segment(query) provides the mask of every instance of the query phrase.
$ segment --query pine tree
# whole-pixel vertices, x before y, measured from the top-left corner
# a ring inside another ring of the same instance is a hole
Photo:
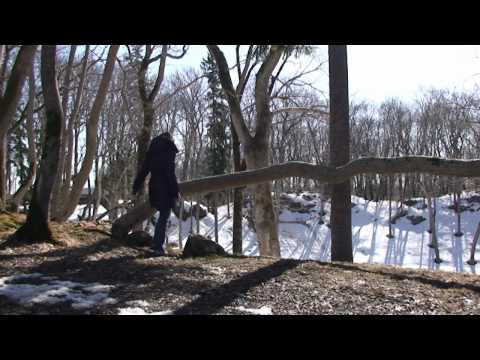
[[[207,145],[206,156],[207,166],[209,175],[217,175],[224,174],[228,167],[228,161],[230,157],[230,145],[229,141],[230,137],[229,131],[229,110],[221,86],[220,81],[215,63],[210,54],[208,57],[202,61],[201,65],[202,71],[207,75],[209,90],[207,94],[209,112],[209,116],[207,126],[207,134],[209,141]],[[214,204],[215,228],[215,240],[218,244],[218,225],[217,202],[217,193],[213,194]]]
[[[209,118],[207,126],[207,133],[209,141],[207,146],[206,157],[209,175],[217,175],[224,174],[228,167],[228,161],[230,157],[230,142],[228,108],[220,83],[215,63],[209,54],[208,57],[202,61],[201,67],[207,77],[208,81],[209,90],[207,94],[207,98],[209,103]]]

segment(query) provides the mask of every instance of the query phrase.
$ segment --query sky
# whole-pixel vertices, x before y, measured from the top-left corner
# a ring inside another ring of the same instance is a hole
[[[480,45],[349,45],[347,49],[349,69],[349,87],[351,99],[366,100],[378,103],[390,97],[397,97],[405,101],[411,101],[423,90],[434,88],[465,90],[470,90],[480,83]],[[184,67],[198,67],[202,58],[206,57],[207,51],[205,45],[192,45],[184,59],[178,60],[172,60],[167,66],[167,72]],[[315,74],[308,77],[308,82],[313,82],[316,87],[328,94],[328,67],[326,62],[322,69]],[[327,61],[327,46],[320,45],[314,58],[308,61],[313,61],[312,65]],[[235,56],[234,51],[234,46],[220,46],[225,53],[229,64],[233,64]],[[303,66],[308,62],[304,60],[301,65],[292,63],[288,71],[293,73],[299,66]]]

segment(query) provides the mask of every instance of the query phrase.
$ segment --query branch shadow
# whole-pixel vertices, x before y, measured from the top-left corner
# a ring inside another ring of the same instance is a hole
[[[324,266],[329,266],[351,271],[351,270],[373,274],[378,274],[392,279],[397,281],[400,280],[410,280],[415,281],[441,289],[459,289],[463,288],[469,290],[480,293],[480,286],[466,283],[461,283],[454,281],[444,281],[436,279],[433,279],[419,275],[415,275],[395,273],[390,273],[386,271],[380,270],[369,270],[353,265],[349,265],[338,263],[332,263],[326,264],[322,263],[318,263],[319,265]]]
[[[287,271],[296,268],[300,263],[300,261],[286,259],[282,259],[268,266],[264,267],[233,280],[228,283],[206,291],[201,294],[197,299],[181,307],[174,312],[174,315],[180,315],[197,314],[208,315],[214,313],[233,302],[237,298],[245,294],[251,289],[256,287],[268,281],[281,275]]]

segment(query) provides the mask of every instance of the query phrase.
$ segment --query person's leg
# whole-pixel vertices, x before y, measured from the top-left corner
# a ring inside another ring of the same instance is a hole
[[[154,236],[153,241],[154,242],[153,247],[155,251],[164,252],[163,246],[165,241],[166,227],[171,211],[170,209],[159,209],[159,216],[156,223]]]

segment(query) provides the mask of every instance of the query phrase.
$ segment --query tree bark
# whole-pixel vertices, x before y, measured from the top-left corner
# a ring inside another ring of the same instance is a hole
[[[348,76],[347,53],[347,49],[346,45],[329,45],[328,49],[329,55],[330,122],[329,136],[330,156],[330,165],[336,167],[349,163],[350,158],[350,137],[349,114]],[[346,182],[332,185],[331,214],[330,220],[331,228],[331,261],[340,261],[353,262],[351,222],[351,201],[350,178]]]
[[[152,134],[152,130],[153,126],[155,109],[153,104],[163,82],[165,70],[168,46],[169,45],[162,45],[162,50],[160,57],[159,68],[154,85],[151,91],[148,91],[146,83],[146,77],[150,63],[152,63],[153,59],[151,59],[152,52],[151,45],[146,45],[146,51],[138,72],[138,87],[143,109],[143,123],[137,138],[138,147],[137,154],[137,172],[140,171],[147,154],[148,148]],[[144,183],[135,198],[135,205],[146,200],[146,184]],[[136,230],[143,230],[142,227]]]
[[[66,139],[68,136],[68,132],[66,129],[66,124],[65,124],[67,113],[67,108],[70,91],[71,74],[77,46],[73,44],[70,49],[69,56],[65,71],[65,76],[63,84],[63,91],[61,103],[63,115],[62,120],[65,123],[61,126],[64,130],[63,139]],[[62,141],[62,150],[60,153],[58,172],[54,186],[52,196],[52,207],[56,209],[59,207],[60,201],[60,196],[61,188],[63,181],[63,177],[66,157],[65,146],[65,141]]]
[[[35,243],[49,241],[53,240],[52,236],[48,223],[52,191],[58,166],[58,161],[60,154],[63,131],[62,111],[58,89],[55,66],[56,64],[56,46],[42,45],[41,62],[41,76],[43,95],[45,102],[45,106],[47,122],[45,129],[45,137],[40,168],[39,175],[35,181],[32,198],[26,221],[11,238],[13,242],[28,243]]]
[[[68,124],[64,141],[66,145],[66,150],[64,170],[64,180],[61,187],[60,197],[56,206],[53,210],[54,220],[61,216],[63,207],[68,199],[72,176],[72,169],[74,164],[76,165],[77,161],[74,162],[74,153],[76,160],[77,147],[76,149],[77,142],[74,129],[80,108],[85,83],[90,47],[88,44],[85,49],[85,53],[82,62],[82,66],[78,88],[76,93],[74,106],[68,120]]]
[[[29,101],[27,105],[26,127],[27,131],[28,149],[27,153],[29,164],[29,169],[27,178],[23,184],[22,184],[9,201],[9,210],[11,211],[18,212],[18,208],[34,181],[37,169],[37,160],[34,127],[34,115],[35,93],[35,83],[34,64],[32,63],[31,71],[29,77]]]
[[[469,260],[466,262],[470,265],[473,266],[477,264],[477,262],[475,259],[475,255],[476,247],[478,240],[480,236],[480,222],[479,222],[476,229],[472,243]]]
[[[36,50],[37,45],[25,45],[20,48],[5,89],[5,93],[0,98],[0,209],[4,209],[7,195],[6,186],[7,134],[11,122],[15,114],[16,107],[21,95],[22,89],[26,78],[30,70]]]
[[[218,194],[216,191],[213,195],[213,199],[214,215],[214,233],[215,241],[218,245],[219,242],[218,235],[218,203],[217,198]]]
[[[242,223],[243,213],[242,209],[243,201],[243,192],[241,188],[235,188],[234,191],[233,218],[233,224],[232,245],[233,249],[232,250],[234,255],[242,255],[243,251],[242,236]],[[237,172],[241,171],[241,163],[240,144],[235,128],[231,124],[232,141],[233,155],[234,171]]]
[[[444,159],[422,156],[409,156],[394,158],[363,158],[354,160],[343,166],[336,168],[324,165],[315,165],[302,162],[290,162],[257,169],[222,175],[211,176],[179,183],[179,189],[183,196],[190,196],[197,193],[207,193],[252,185],[293,177],[302,177],[328,184],[343,183],[350,178],[362,174],[379,174],[390,175],[400,173],[427,173],[435,175],[444,175],[462,177],[480,177],[480,160],[456,160]],[[144,220],[153,214],[155,210],[149,206],[148,201],[137,206],[114,223],[112,229],[118,227],[117,234],[128,233],[132,225]]]
[[[61,216],[57,220],[62,222],[66,221],[73,212],[74,212],[84,186],[90,174],[95,156],[97,147],[97,141],[98,123],[100,115],[106,96],[113,72],[119,45],[111,45],[109,50],[105,67],[98,91],[91,110],[87,124],[86,133],[86,152],[79,172],[74,179],[72,187]]]

